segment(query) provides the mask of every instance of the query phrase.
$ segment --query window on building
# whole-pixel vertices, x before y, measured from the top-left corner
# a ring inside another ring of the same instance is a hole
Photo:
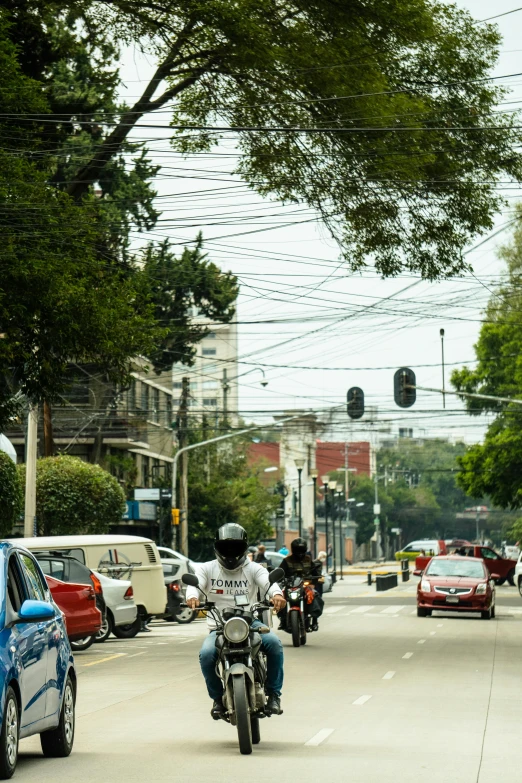
[[[211,339],[215,339],[216,337],[216,333],[214,332],[209,332],[206,336],[206,338]]]
[[[127,397],[128,401],[128,408],[130,412],[134,412],[136,408],[136,381],[132,379],[128,393]]]
[[[150,391],[149,386],[145,383],[141,381],[141,406],[142,410],[148,414],[150,406]]]
[[[177,381],[173,382],[173,389],[182,389],[182,382],[180,381]]]
[[[215,398],[204,398],[202,402],[203,402],[203,405],[208,406],[217,406],[217,399]]]
[[[212,381],[204,381],[202,384],[202,389],[214,389],[218,388],[218,381],[214,380],[210,380]]]
[[[173,418],[172,416],[173,408],[173,401],[170,396],[166,395],[166,406],[165,425],[168,429],[171,427]]]
[[[152,402],[153,400],[151,418],[155,423],[159,423],[160,419],[159,420],[160,408],[160,390],[156,388],[152,388]]]
[[[142,481],[143,487],[149,487],[150,483],[150,458],[142,455]]]
[[[217,352],[218,351],[214,348],[203,348],[202,351],[202,355],[205,356],[215,356]]]

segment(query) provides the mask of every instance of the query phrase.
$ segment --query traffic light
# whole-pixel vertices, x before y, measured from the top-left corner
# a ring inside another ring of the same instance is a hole
[[[172,516],[172,525],[175,526],[179,525],[180,521],[180,511],[178,508],[174,508],[171,510]]]
[[[355,419],[361,418],[364,414],[364,391],[359,387],[351,387],[347,393],[347,413],[350,418]]]
[[[395,402],[399,407],[408,408],[412,406],[416,400],[416,377],[414,371],[409,368],[401,368],[394,374],[394,396]]]

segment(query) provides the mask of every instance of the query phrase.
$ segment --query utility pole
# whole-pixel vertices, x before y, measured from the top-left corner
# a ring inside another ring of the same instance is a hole
[[[180,457],[181,462],[179,496],[180,524],[181,535],[180,548],[182,553],[188,556],[188,451],[183,451]],[[188,444],[188,409],[189,387],[190,382],[188,377],[183,377],[181,395],[179,409],[179,423],[178,438],[179,450],[182,451]]]
[[[376,470],[374,477],[375,498],[374,507],[374,518],[376,537],[376,561],[379,562],[380,550],[380,507],[378,493],[378,473]]]
[[[229,388],[227,378],[227,370],[225,367],[223,370],[222,386],[223,392],[223,420],[225,427],[228,419],[228,394]]]
[[[38,405],[31,405],[28,416],[27,426],[26,451],[25,455],[26,465],[25,500],[24,525],[24,537],[31,537],[35,535],[36,503],[36,472],[37,450],[38,412]]]
[[[54,441],[53,437],[52,414],[51,406],[46,399],[43,404],[43,420],[44,442],[44,457],[50,457],[54,455]]]

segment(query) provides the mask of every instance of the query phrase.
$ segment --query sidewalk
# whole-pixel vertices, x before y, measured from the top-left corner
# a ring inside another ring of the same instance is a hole
[[[369,570],[374,575],[392,573],[400,573],[401,568],[400,563],[394,560],[379,563],[375,563],[375,561],[361,562],[351,565],[343,565],[343,575],[362,575],[366,576]],[[340,570],[337,568],[337,574],[340,574]],[[410,566],[410,574],[412,570]]]

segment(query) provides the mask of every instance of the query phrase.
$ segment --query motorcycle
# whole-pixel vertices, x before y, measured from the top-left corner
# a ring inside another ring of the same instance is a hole
[[[219,611],[214,602],[209,602],[205,593],[200,590],[206,601],[199,609],[210,613],[216,625],[216,647],[218,651],[217,672],[223,683],[223,704],[225,708],[223,718],[237,728],[240,753],[246,756],[252,752],[252,746],[261,742],[259,720],[271,716],[266,710],[267,697],[265,691],[266,671],[266,658],[261,649],[261,633],[268,633],[270,629],[266,626],[252,628],[252,623],[259,618],[257,614],[270,607],[265,595],[263,600],[249,607],[248,595],[235,595],[235,607]],[[184,574],[182,580],[185,584],[199,588],[199,579],[194,574]],[[273,584],[284,576],[283,569],[277,569],[269,574],[269,585]]]
[[[286,613],[286,621],[283,626],[283,630],[291,634],[294,647],[305,646],[307,639],[307,633],[312,631],[313,618],[307,610],[315,600],[315,591],[311,580],[298,575],[287,579],[284,589],[284,596],[287,602]]]

